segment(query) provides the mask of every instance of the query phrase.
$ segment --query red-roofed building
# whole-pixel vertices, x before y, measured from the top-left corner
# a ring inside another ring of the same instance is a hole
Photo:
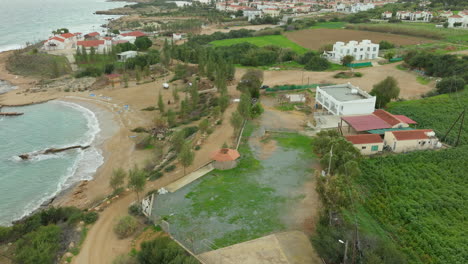
[[[119,35],[126,37],[124,36],[139,37],[147,36],[146,34],[140,31],[132,31],[134,32],[123,33]]]
[[[384,144],[383,139],[379,136],[381,135],[373,134],[361,134],[357,135],[353,135],[345,136],[346,140],[350,141],[356,148],[360,150],[361,154],[366,155],[370,155],[375,154],[382,151],[384,146]]]
[[[403,115],[394,115],[382,109],[379,109],[374,111],[371,115],[351,116],[343,116],[341,119],[349,125],[348,132],[351,132],[349,128],[353,128],[356,132],[360,132],[378,129],[403,128],[409,127],[409,124],[418,124],[415,121]]]
[[[75,35],[71,33],[66,33],[59,35],[63,38],[67,39],[75,37]]]
[[[110,50],[111,48],[111,41],[105,40],[86,40],[82,41],[78,41],[77,44],[78,48],[83,49],[81,48],[86,48],[87,52],[91,51],[91,48],[94,48],[96,53],[103,54]]]
[[[45,41],[44,44],[43,48],[47,51],[54,50],[61,50],[67,48],[67,44],[65,39],[58,36],[55,36]]]
[[[223,148],[213,153],[212,158],[214,162],[213,163],[213,167],[220,170],[224,170],[231,169],[237,166],[237,160],[240,156],[239,152],[238,151],[234,149]]]
[[[93,33],[89,33],[84,36],[85,39],[88,40],[95,40],[99,39],[100,35],[100,33],[96,32],[91,32]]]
[[[392,131],[385,132],[384,143],[394,152],[400,153],[401,152],[407,152],[417,150],[422,150],[440,148],[441,144],[436,136],[434,131],[430,129],[420,129],[416,130],[412,130]]]

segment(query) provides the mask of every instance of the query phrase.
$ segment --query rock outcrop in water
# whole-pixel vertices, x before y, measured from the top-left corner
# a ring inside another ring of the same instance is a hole
[[[77,145],[76,146],[72,146],[64,148],[54,148],[46,149],[46,150],[30,154],[24,154],[18,156],[23,160],[28,160],[35,156],[40,155],[53,154],[73,149],[86,149],[90,147],[89,145],[85,146]]]

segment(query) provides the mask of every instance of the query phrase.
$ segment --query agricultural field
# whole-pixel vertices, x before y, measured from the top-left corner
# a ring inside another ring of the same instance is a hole
[[[244,131],[243,142],[240,147],[241,158],[237,168],[225,171],[215,170],[174,193],[159,195],[155,198],[153,213],[157,218],[162,218],[170,224],[169,230],[173,236],[197,253],[205,252],[246,241],[276,232],[291,229],[303,230],[302,225],[306,218],[311,222],[310,215],[312,211],[309,205],[305,208],[298,210],[307,195],[303,186],[309,186],[313,178],[313,171],[312,164],[315,157],[311,149],[311,137],[290,133],[272,134],[267,137],[253,139],[248,137],[253,131],[255,127],[249,123]]]
[[[406,115],[414,120],[418,121],[418,128],[430,128],[434,130],[439,138],[443,137],[453,123],[458,117],[468,103],[468,89],[458,93],[446,94],[422,99],[389,103],[388,110],[394,114],[399,114]],[[454,144],[457,138],[458,130],[459,126],[455,126],[448,136],[445,142],[449,144]],[[466,124],[468,120],[466,120],[460,138],[460,144],[464,145],[468,145],[468,127]]]
[[[453,43],[458,44],[468,45],[468,35],[466,30],[451,29],[441,28],[436,28],[435,24],[429,23],[397,23],[392,24],[353,24],[355,25],[348,24],[346,28],[358,30],[363,30],[375,32],[383,32],[403,35],[415,37],[419,37],[432,39],[441,40]]]
[[[266,36],[239,38],[229,39],[213,41],[209,43],[215,46],[230,46],[236,44],[247,42],[256,45],[260,47],[271,45],[278,46],[284,48],[289,48],[296,52],[299,54],[307,53],[307,49],[295,43],[282,35],[268,35]]]
[[[400,248],[407,255],[408,263],[432,263],[436,264],[455,263],[465,263],[468,258],[468,245],[466,241],[466,220],[468,216],[467,192],[468,184],[466,173],[468,169],[468,163],[466,159],[468,152],[468,146],[436,151],[422,151],[384,157],[373,158],[364,160],[361,164],[362,173],[356,180],[365,199],[363,205],[365,209]]]
[[[345,22],[320,22],[315,25],[311,27],[310,28],[310,29],[325,28],[338,29],[343,28],[348,24]]]
[[[327,44],[333,44],[338,41],[342,41],[347,42],[353,40],[359,41],[364,39],[368,39],[375,43],[385,40],[398,45],[414,45],[434,42],[433,40],[419,37],[412,37],[387,33],[354,30],[348,29],[320,28],[315,29],[309,29],[290,32],[285,33],[285,36],[290,40],[308,49],[317,50]]]

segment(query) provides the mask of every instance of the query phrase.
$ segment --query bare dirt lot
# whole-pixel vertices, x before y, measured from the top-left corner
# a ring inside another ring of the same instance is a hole
[[[323,28],[319,29],[309,29],[285,33],[287,38],[304,47],[307,48],[316,50],[327,44],[332,44],[338,41],[346,42],[351,40],[362,41],[360,40],[368,39],[375,43],[385,40],[398,45],[411,45],[427,43],[435,41],[429,39],[385,33],[363,31],[344,29],[328,29]]]

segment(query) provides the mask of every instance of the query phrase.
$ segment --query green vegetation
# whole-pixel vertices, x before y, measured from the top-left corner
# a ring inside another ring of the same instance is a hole
[[[277,46],[284,48],[289,48],[299,54],[303,54],[303,53],[307,52],[307,49],[293,42],[282,35],[270,35],[268,36],[250,37],[229,39],[212,41],[211,44],[215,46],[230,46],[236,44],[243,43],[247,42],[255,45],[261,47],[272,45]]]
[[[312,29],[320,28],[337,29],[343,28],[345,27],[347,23],[345,22],[320,22],[315,25],[310,27]]]
[[[468,105],[468,91],[465,90],[457,93],[440,95],[423,99],[398,102],[393,102],[388,105],[388,108],[392,113],[406,115],[412,119],[418,121],[418,128],[429,128],[434,130],[439,138],[443,137],[449,128],[463,110],[464,106]],[[462,145],[468,144],[468,126],[464,126],[461,133],[460,142]],[[457,132],[458,126],[447,136],[446,143],[453,144],[456,142],[458,131]]]
[[[137,253],[138,264],[173,264],[177,263],[184,264],[194,264],[199,263],[197,259],[187,253],[186,251],[170,238],[166,236],[160,236],[153,240],[144,242],[141,245],[141,251]]]
[[[76,230],[76,226],[81,220],[87,224],[92,224],[97,220],[98,216],[96,212],[84,212],[77,208],[71,207],[65,207],[55,208],[53,207],[48,209],[40,211],[30,216],[15,223],[9,227],[4,227],[0,226],[0,245],[9,243],[13,243],[14,255],[10,252],[2,252],[4,255],[13,259],[18,263],[31,264],[46,264],[53,263],[57,257],[63,255],[68,248],[62,246],[67,245],[73,241],[78,246],[69,250],[75,252],[79,251],[80,242],[86,234]],[[82,230],[87,229],[84,226]]]
[[[114,231],[117,236],[121,239],[127,238],[128,237],[135,233],[138,227],[138,221],[133,217],[129,215],[120,218],[117,223],[114,227]]]
[[[435,24],[427,23],[416,23],[380,24],[371,24],[367,23],[365,24],[361,24],[349,25],[345,26],[350,29],[363,30],[377,32],[391,33],[396,34],[420,37],[443,40],[454,43],[464,44],[468,44],[468,34],[462,30],[440,28],[436,28]]]
[[[431,80],[429,78],[421,76],[417,76],[416,78],[417,82],[423,85],[425,85],[429,84]]]
[[[36,53],[26,49],[24,50],[16,51],[9,58],[6,66],[8,70],[16,74],[24,76],[31,76],[45,78],[55,78],[71,73],[71,68],[68,61],[65,56],[60,56],[52,55],[44,53]]]
[[[465,190],[468,186],[465,179],[468,166],[466,159],[468,148],[464,145],[463,147],[438,151],[431,151],[415,152],[408,154],[369,159],[365,160],[361,165],[362,173],[356,180],[366,195],[364,205],[365,209],[380,223],[382,227],[405,252],[410,263],[463,263],[466,259],[467,246],[464,234],[468,209],[466,202],[468,198]]]
[[[290,111],[295,110],[295,106],[302,106],[305,104],[303,103],[283,103],[283,104],[275,106],[275,108],[281,111]]]
[[[397,81],[394,77],[390,76],[373,86],[373,88],[370,93],[370,94],[375,96],[377,97],[376,102],[376,107],[380,108],[384,108],[392,99],[397,99],[399,95],[400,91]]]

